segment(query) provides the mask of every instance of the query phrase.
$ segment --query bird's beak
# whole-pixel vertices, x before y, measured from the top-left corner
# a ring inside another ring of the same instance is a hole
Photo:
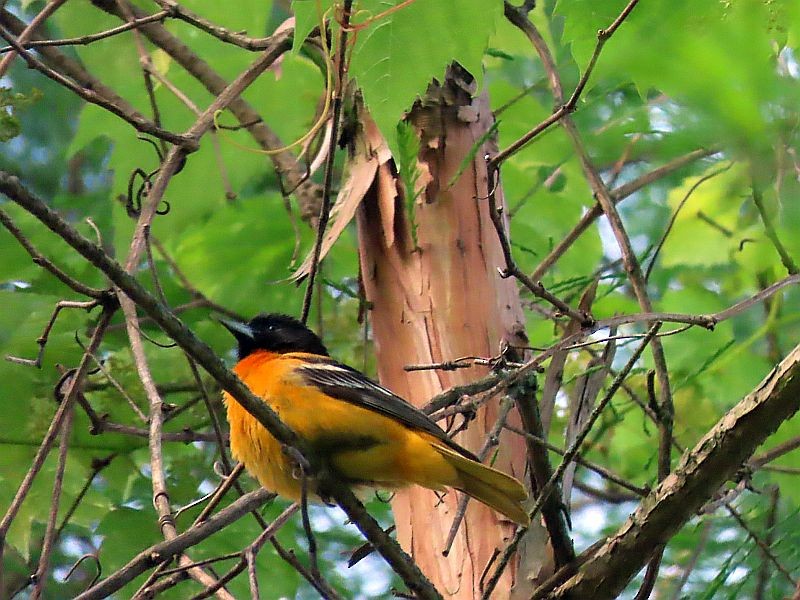
[[[215,319],[221,323],[225,327],[238,339],[245,338],[250,340],[254,340],[254,333],[251,327],[245,323],[234,320],[221,317],[215,317]]]

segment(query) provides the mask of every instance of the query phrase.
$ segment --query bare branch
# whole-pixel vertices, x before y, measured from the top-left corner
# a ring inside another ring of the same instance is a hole
[[[316,238],[306,284],[306,289],[303,300],[301,314],[301,321],[305,324],[309,315],[315,280],[319,266],[325,232],[330,215],[335,152],[338,141],[338,131],[342,112],[343,98],[347,74],[347,38],[351,14],[352,0],[344,0],[341,15],[341,26],[336,54],[337,75],[333,89],[332,129],[328,144],[325,167],[321,206],[316,225]],[[320,34],[324,41],[325,32],[321,30]],[[323,41],[323,49],[327,46]]]
[[[31,257],[34,263],[48,271],[63,283],[78,293],[99,300],[107,296],[108,290],[101,290],[90,287],[76,280],[59,268],[36,249],[24,234],[18,229],[9,215],[4,211],[0,210],[0,222],[15,238]]]
[[[600,600],[615,597],[648,559],[654,548],[668,540],[740,467],[757,447],[800,408],[800,346],[798,346],[747,396],[718,421],[697,444],[691,452],[686,453],[676,468],[641,504],[637,510],[618,531],[594,551],[586,555],[586,561],[580,572],[551,592],[551,598],[590,597]]]
[[[613,35],[637,4],[639,0],[631,0],[612,23],[607,28],[599,30],[597,36],[597,42],[590,60],[575,89],[566,103],[562,104],[563,98],[560,83],[558,87],[558,93],[555,97],[557,104],[561,104],[552,114],[508,147],[491,158],[489,166],[490,171],[495,170],[506,160],[515,154],[541,133],[576,110],[578,101],[586,86],[595,66],[604,45]],[[517,15],[519,20],[527,20],[527,13],[505,2],[505,12],[507,17],[516,24],[513,15]],[[550,72],[555,74],[555,68]],[[551,65],[556,65],[551,60]]]
[[[27,210],[99,269],[134,302],[152,318],[183,349],[214,378],[281,443],[295,447],[304,454],[304,443],[278,417],[272,409],[260,399],[234,374],[224,364],[208,346],[200,340],[171,312],[98,246],[84,237],[41,200],[35,197],[22,186],[16,178],[0,171],[0,191]],[[343,508],[350,518],[410,588],[423,598],[440,598],[439,594],[395,540],[389,537],[365,509],[345,484],[328,480],[325,491]],[[225,102],[226,98],[218,98],[216,102]]]
[[[95,90],[82,87],[61,73],[49,67],[20,45],[8,29],[0,24],[0,36],[25,60],[29,67],[36,70],[72,92],[87,102],[98,105],[119,117],[133,126],[139,131],[180,146],[189,151],[197,150],[197,144],[191,137],[174,133],[160,128],[137,112],[128,110],[110,101]]]
[[[766,234],[772,243],[779,256],[784,267],[790,275],[799,274],[800,270],[797,265],[780,240],[770,217],[764,205],[761,188],[753,181],[752,194],[753,201],[757,208],[765,229]]]
[[[35,32],[40,25],[64,4],[66,0],[53,0],[45,4],[40,12],[36,15],[28,26],[21,32],[17,41],[18,44],[24,44]],[[10,53],[3,57],[0,63],[0,78],[6,74],[17,53],[13,49]]]
[[[219,96],[228,84],[208,63],[159,23],[142,26],[140,30],[150,41],[168,54],[189,73],[199,81],[213,96]],[[271,151],[284,147],[283,142],[267,125],[255,109],[240,97],[236,97],[226,106],[259,145],[266,150]],[[318,191],[316,184],[305,181],[305,171],[299,165],[297,159],[290,150],[268,154],[268,158],[272,161],[279,175],[286,178],[290,188],[297,190],[298,198],[309,197],[308,202],[313,205]],[[268,50],[292,37],[292,31],[288,30],[259,41],[258,47],[253,49]],[[101,9],[122,19],[125,18],[112,0],[94,0],[94,4]],[[147,15],[133,6],[131,10],[135,18],[140,19]],[[291,47],[291,39],[280,47],[285,51]],[[164,2],[164,8],[172,8],[172,2]],[[178,14],[189,14],[187,10]]]
[[[667,163],[648,172],[610,191],[611,196],[615,204],[629,197],[642,188],[718,151],[714,149],[698,149],[676,158]],[[603,213],[601,206],[596,203],[585,213],[571,231],[557,242],[555,246],[541,262],[530,276],[535,281],[541,279],[544,275],[574,243]],[[543,45],[544,40],[540,40]]]
[[[0,553],[5,543],[5,537],[32,485],[34,479],[41,469],[56,437],[61,429],[67,413],[78,395],[89,367],[89,351],[94,352],[100,344],[106,329],[117,307],[113,306],[104,310],[96,327],[88,346],[77,368],[69,376],[68,381],[64,384],[63,397],[57,410],[34,458],[31,465],[0,523]]]
[[[182,552],[230,524],[261,505],[273,495],[262,488],[254,491],[238,499],[202,523],[189,529],[172,539],[163,541],[144,550],[138,554],[120,570],[90,588],[77,597],[81,600],[88,600],[105,598],[121,588],[146,570]]]
[[[22,42],[18,37],[18,42],[24,49],[63,46],[88,45],[97,41],[115,36],[119,34],[136,28],[148,23],[160,22],[170,16],[170,11],[164,10],[105,31],[76,37],[53,40],[38,40]],[[15,51],[11,45],[0,49],[0,54]]]
[[[42,550],[37,568],[34,577],[35,582],[31,598],[37,600],[42,597],[47,578],[51,554],[56,541],[57,530],[56,524],[63,483],[74,413],[74,404],[69,407],[63,421],[60,433],[60,439],[58,459],[53,486],[50,509],[46,524],[46,528]]]
[[[531,519],[533,519],[549,496],[554,492],[564,472],[580,449],[588,434],[605,408],[614,396],[648,345],[655,337],[661,324],[656,323],[649,329],[648,334],[636,348],[625,365],[620,371],[601,400],[595,406],[570,446],[564,454],[562,461],[545,485],[538,490],[538,496],[536,502],[530,511]],[[496,569],[483,592],[483,600],[488,600],[506,566],[515,552],[525,530],[520,528],[503,552]]]

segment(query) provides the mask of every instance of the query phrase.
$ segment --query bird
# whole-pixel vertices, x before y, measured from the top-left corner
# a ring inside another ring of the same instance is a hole
[[[247,322],[217,318],[233,334],[238,344],[238,361],[232,371],[303,440],[311,463],[322,467],[357,491],[362,488],[395,489],[414,484],[438,491],[454,488],[483,503],[519,525],[529,525],[529,517],[525,507],[527,492],[518,480],[496,469],[483,465],[475,455],[450,439],[442,428],[416,407],[355,369],[331,358],[320,337],[300,321],[288,315],[274,313],[259,315]],[[223,392],[230,430],[230,444],[233,457],[242,463],[264,488],[290,500],[301,501],[304,485],[295,460],[285,452],[280,442],[229,394]],[[315,495],[314,483],[306,480],[306,488]]]

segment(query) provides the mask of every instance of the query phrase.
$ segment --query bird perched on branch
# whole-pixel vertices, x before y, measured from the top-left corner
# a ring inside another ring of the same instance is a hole
[[[523,503],[528,496],[519,481],[499,471],[481,464],[477,457],[448,438],[445,432],[426,415],[406,401],[354,369],[332,359],[319,337],[298,320],[282,314],[259,315],[247,323],[219,319],[238,341],[238,363],[233,370],[255,394],[264,400],[307,445],[312,463],[325,468],[354,487],[397,488],[414,483],[433,490],[453,487],[478,500],[519,524],[528,524],[529,519]],[[264,487],[289,499],[300,500],[302,483],[296,472],[295,463],[283,450],[280,443],[249,413],[229,395],[224,393],[232,453]]]

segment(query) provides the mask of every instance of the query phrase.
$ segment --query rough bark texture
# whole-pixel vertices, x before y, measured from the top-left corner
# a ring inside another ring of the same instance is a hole
[[[432,86],[424,101],[413,108],[409,118],[421,140],[417,189],[422,192],[409,210],[390,162],[379,165],[375,182],[363,201],[357,213],[363,283],[367,299],[373,304],[370,316],[377,350],[380,379],[386,386],[419,406],[443,390],[485,376],[486,368],[476,367],[452,371],[404,371],[404,365],[433,363],[468,356],[497,356],[503,339],[514,345],[525,344],[524,319],[515,282],[498,276],[503,257],[486,207],[487,183],[484,154],[492,148],[481,146],[453,184],[452,179],[494,120],[485,97],[472,98],[470,86],[449,79],[444,86]],[[503,548],[514,527],[488,508],[472,500],[448,558],[442,555],[458,499],[455,492],[448,493],[442,502],[430,491],[416,487],[399,492],[392,503],[400,540],[445,597],[471,599],[479,596],[480,577],[496,550]],[[495,466],[523,480],[526,445],[505,434],[501,438]],[[456,440],[474,451],[479,450],[495,421],[498,405],[493,400]],[[512,568],[497,588],[497,598],[509,597],[514,572]]]
[[[780,364],[772,370],[756,389],[734,407],[702,438],[691,452],[685,453],[678,466],[640,505],[636,512],[582,564],[578,573],[546,597],[551,598],[591,598],[599,600],[616,597],[660,545],[666,543],[719,489],[740,468],[759,445],[800,408],[800,346],[797,346]]]

